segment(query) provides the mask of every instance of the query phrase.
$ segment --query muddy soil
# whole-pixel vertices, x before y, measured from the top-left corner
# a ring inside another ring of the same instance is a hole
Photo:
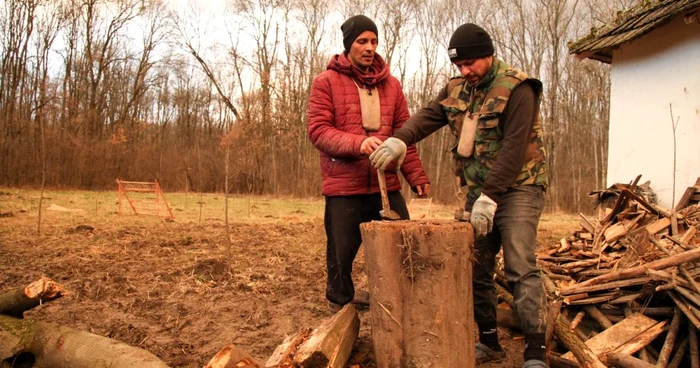
[[[24,313],[26,318],[55,322],[119,340],[152,352],[172,367],[202,367],[226,344],[232,343],[264,363],[284,338],[303,328],[314,327],[330,316],[324,297],[325,273],[325,237],[321,217],[310,220],[290,218],[275,223],[259,224],[231,223],[231,244],[226,244],[222,222],[185,223],[129,216],[108,216],[103,219],[77,218],[65,219],[64,215],[46,213],[41,236],[37,236],[35,219],[26,213],[16,213],[12,216],[0,218],[0,292],[26,285],[44,275],[64,285],[71,294]],[[368,310],[360,310],[361,332],[348,366],[355,368],[374,367]],[[522,363],[523,342],[518,332],[501,329],[502,343],[509,353],[509,360],[498,364],[487,364],[482,367],[519,367]],[[355,266],[357,289],[367,288],[362,250]]]

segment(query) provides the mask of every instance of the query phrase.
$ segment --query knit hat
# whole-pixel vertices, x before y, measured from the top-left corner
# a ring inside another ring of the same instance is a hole
[[[378,32],[377,27],[371,19],[363,15],[356,15],[347,19],[341,26],[341,30],[343,33],[343,43],[345,51],[349,51],[352,44],[360,34],[366,31],[373,31],[378,37]]]
[[[494,48],[492,40],[490,36],[483,28],[471,23],[466,23],[457,28],[450,39],[448,49],[448,54],[452,62],[467,59],[475,59],[489,56],[494,54]]]

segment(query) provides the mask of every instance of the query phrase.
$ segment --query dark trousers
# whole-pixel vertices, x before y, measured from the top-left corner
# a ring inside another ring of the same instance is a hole
[[[540,272],[537,267],[535,253],[538,222],[544,206],[544,189],[539,186],[526,185],[510,188],[500,199],[494,219],[493,231],[485,236],[475,239],[475,248],[476,260],[473,265],[474,313],[478,324],[496,324],[497,294],[493,279],[496,256],[502,246],[506,278],[513,290],[515,309],[521,323],[522,330],[526,334],[544,333],[546,326],[544,315],[545,297]]]
[[[327,239],[326,259],[327,273],[327,281],[326,298],[333,303],[344,305],[353,300],[355,291],[353,281],[351,276],[353,263],[362,241],[359,227],[361,223],[381,219],[379,212],[382,208],[381,197],[378,193],[367,195],[342,196],[326,197],[324,222]],[[402,219],[409,219],[408,209],[400,191],[395,191],[388,194],[391,209],[399,214]]]

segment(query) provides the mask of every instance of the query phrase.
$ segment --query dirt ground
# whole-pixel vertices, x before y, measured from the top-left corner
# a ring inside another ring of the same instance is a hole
[[[26,312],[24,317],[55,322],[119,340],[152,352],[172,367],[202,367],[226,344],[232,343],[264,363],[285,337],[307,327],[314,327],[330,316],[324,297],[325,271],[325,239],[321,211],[311,215],[296,214],[260,216],[270,221],[262,223],[233,222],[230,227],[232,244],[226,245],[224,223],[218,219],[205,219],[200,222],[178,220],[170,221],[148,216],[119,216],[113,212],[99,216],[82,213],[44,211],[41,236],[36,235],[36,212],[0,207],[0,292],[24,286],[44,275],[62,284],[71,294]],[[355,368],[374,368],[368,310],[360,310],[361,330],[348,366]],[[483,367],[520,367],[524,345],[517,332],[501,329],[502,343],[509,353],[509,359],[504,363],[483,365]],[[362,250],[355,266],[357,288],[366,288]],[[551,241],[555,236],[546,228],[541,231],[541,242]],[[15,193],[0,193],[0,201],[18,200]]]

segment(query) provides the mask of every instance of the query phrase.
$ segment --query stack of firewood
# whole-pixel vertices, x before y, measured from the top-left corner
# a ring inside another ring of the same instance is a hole
[[[656,205],[647,184],[637,186],[638,178],[631,184],[616,184],[606,190],[590,193],[597,197],[598,215],[589,217],[581,215],[580,228],[551,248],[537,255],[538,261],[550,299],[549,327],[548,331],[550,363],[552,367],[586,366],[595,367],[700,367],[697,332],[700,327],[700,220],[700,177],[694,186],[688,188],[675,207],[669,210]],[[504,288],[498,291],[506,302],[510,296]]]

